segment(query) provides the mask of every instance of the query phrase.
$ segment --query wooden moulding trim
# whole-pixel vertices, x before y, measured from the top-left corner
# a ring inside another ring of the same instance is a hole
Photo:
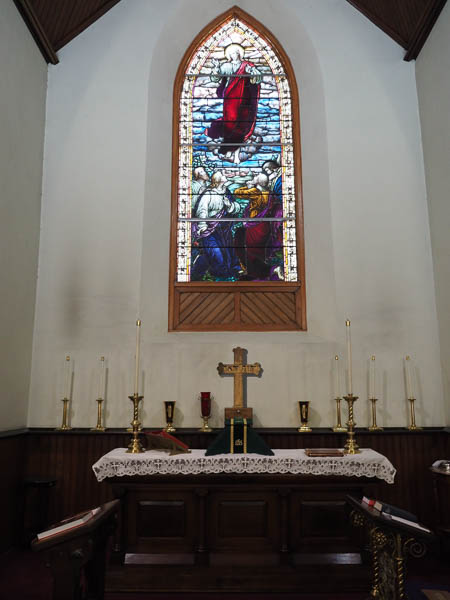
[[[223,332],[228,331],[263,332],[288,331],[301,331],[300,326],[296,323],[277,324],[269,323],[260,324],[244,323],[240,321],[234,321],[230,323],[220,324],[189,324],[187,325],[179,324],[175,330],[176,332]]]
[[[208,291],[209,293],[216,292],[236,292],[238,287],[240,292],[253,292],[264,291],[291,292],[296,291],[302,287],[300,282],[276,282],[252,283],[241,281],[243,282],[217,282],[212,285],[205,282],[178,282],[173,285],[178,291],[193,292]]]
[[[14,0],[15,4],[37,44],[43,56],[47,63],[58,64],[59,62],[56,52],[46,33],[44,28],[37,17],[29,0]]]
[[[23,428],[9,430],[6,430],[0,431],[0,439],[24,435],[28,432],[28,428]]]
[[[276,38],[262,24],[238,7],[234,6],[219,16],[201,30],[186,51],[179,65],[174,82],[172,128],[172,164],[171,225],[169,278],[169,331],[177,331],[183,329],[177,322],[178,317],[175,296],[181,291],[198,291],[210,293],[228,290],[235,292],[250,291],[290,291],[297,290],[297,311],[298,329],[306,331],[306,300],[305,285],[304,231],[303,212],[299,106],[298,91],[295,75],[289,58]],[[203,42],[233,16],[238,18],[259,32],[271,45],[277,54],[287,73],[291,90],[293,141],[295,163],[296,207],[297,263],[299,282],[268,282],[260,283],[236,282],[231,285],[224,282],[177,282],[177,237],[179,138],[179,102],[185,72],[192,55]],[[185,328],[192,331],[207,331],[218,330],[206,324],[204,328],[200,326]],[[235,321],[234,328],[238,330],[241,324]],[[255,330],[243,325],[241,330]],[[274,326],[272,330],[283,330],[284,328]],[[240,298],[237,296],[235,302],[237,306]],[[266,331],[272,329],[267,326]]]
[[[425,43],[434,25],[446,3],[447,0],[430,0],[430,1],[423,14],[407,47],[407,51],[404,58],[406,62],[416,59]]]
[[[109,435],[130,435],[126,428],[112,428],[108,430],[100,436],[97,432],[92,431],[90,427],[78,427],[69,431],[62,431],[47,427],[30,427],[22,430],[12,430],[2,432],[10,436],[19,435],[19,431],[21,435],[41,435],[62,436],[66,437],[76,435],[89,435],[99,440],[104,439]],[[379,437],[388,434],[416,437],[429,434],[442,434],[446,436],[450,434],[450,427],[443,426],[436,426],[424,427],[421,431],[412,432],[402,427],[397,426],[391,427],[384,427],[383,431],[374,433],[365,428],[356,427],[356,434],[361,435]],[[254,429],[261,433],[269,433],[275,435],[281,435],[292,434],[297,437],[297,427],[258,427]],[[345,437],[346,433],[338,434],[332,432],[329,427],[314,427],[312,431],[307,434],[325,434],[337,439],[340,436]],[[198,432],[198,429],[194,427],[181,427],[177,429],[177,435],[197,434],[203,438],[204,434]],[[153,427],[145,427],[144,429],[150,429]],[[223,427],[216,427],[218,431]]]

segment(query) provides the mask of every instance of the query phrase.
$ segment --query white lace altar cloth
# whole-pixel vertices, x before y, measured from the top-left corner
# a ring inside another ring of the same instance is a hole
[[[92,467],[98,481],[108,478],[125,476],[176,475],[237,474],[281,474],[349,476],[377,478],[393,484],[396,470],[386,457],[371,449],[362,449],[360,454],[337,457],[308,457],[303,449],[275,449],[273,457],[256,454],[224,454],[205,456],[205,450],[194,449],[188,454],[180,454],[172,456],[167,452],[153,450],[138,454],[126,453],[126,448],[116,448],[99,459]]]

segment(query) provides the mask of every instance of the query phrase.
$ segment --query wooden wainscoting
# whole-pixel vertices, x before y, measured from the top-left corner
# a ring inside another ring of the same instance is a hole
[[[20,522],[23,511],[23,482],[25,467],[25,453],[26,429],[1,433],[0,436],[0,516],[0,552],[4,552],[16,543],[21,530]]]
[[[54,477],[59,481],[49,494],[48,520],[54,522],[85,509],[97,506],[114,498],[107,482],[97,483],[91,466],[104,454],[116,447],[127,447],[131,435],[123,430],[110,430],[102,434],[83,429],[60,432],[49,429],[29,429],[4,435],[0,440],[0,453],[2,464],[1,522],[3,546],[9,546],[20,535],[19,504],[22,492],[21,483],[26,476]],[[435,460],[450,457],[450,430],[442,428],[426,428],[418,433],[400,429],[386,429],[378,434],[357,430],[356,440],[361,447],[370,447],[386,455],[398,471],[394,485],[380,482],[376,493],[381,500],[403,507],[418,515],[421,521],[432,526],[435,518],[430,467]],[[342,447],[346,437],[326,429],[316,429],[310,434],[299,434],[294,428],[266,429],[258,430],[271,448]],[[206,448],[214,438],[214,434],[203,434],[194,429],[179,429],[176,434],[178,438],[193,448]],[[337,508],[329,504],[327,511],[331,514]]]

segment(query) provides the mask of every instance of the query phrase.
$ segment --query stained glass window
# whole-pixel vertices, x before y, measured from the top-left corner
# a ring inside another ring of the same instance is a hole
[[[296,197],[291,85],[276,49],[258,31],[233,14],[195,49],[184,72],[179,105],[177,207],[176,282],[271,282],[298,282],[297,256]]]

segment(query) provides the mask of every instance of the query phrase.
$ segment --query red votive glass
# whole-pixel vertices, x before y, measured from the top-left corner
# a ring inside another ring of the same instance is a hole
[[[209,392],[200,392],[201,408],[201,416],[204,417],[209,417],[211,413],[211,393]]]

